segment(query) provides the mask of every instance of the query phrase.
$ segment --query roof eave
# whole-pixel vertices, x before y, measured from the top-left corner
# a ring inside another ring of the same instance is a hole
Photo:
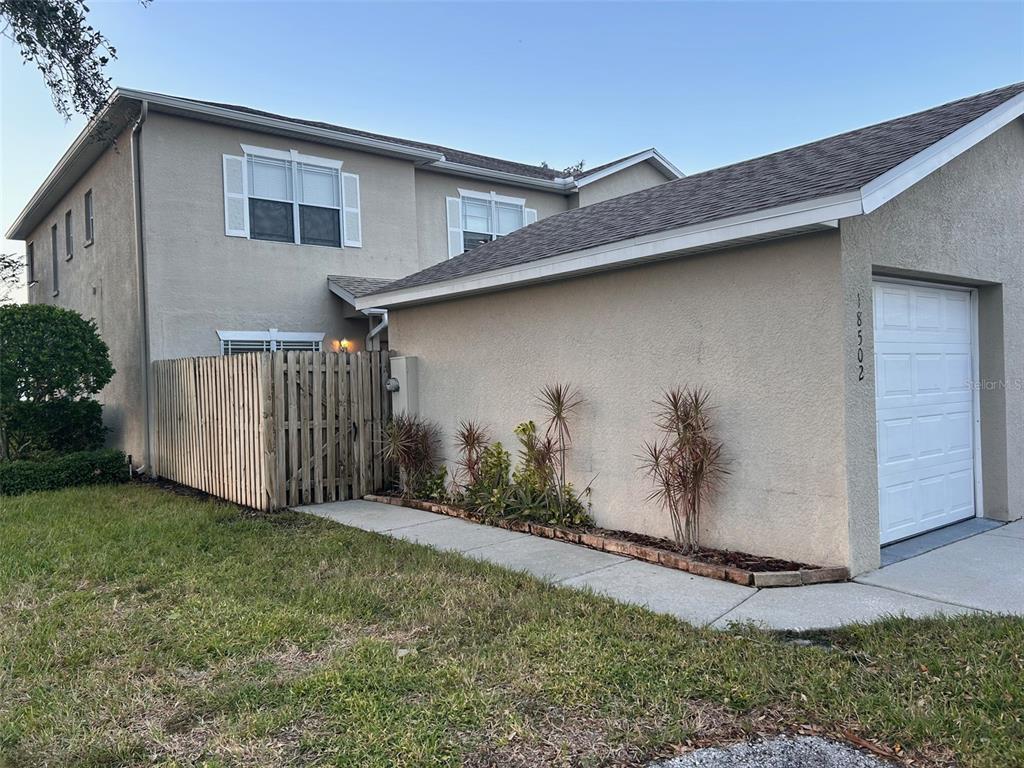
[[[117,126],[112,123],[106,123],[118,101],[115,90],[97,115],[88,122],[23,208],[5,233],[6,238],[12,240],[26,240],[39,223],[66,192],[66,188],[55,200],[49,200],[54,189],[63,184],[70,188],[106,149],[109,143],[95,140],[98,127],[105,125],[120,133],[130,120],[130,113],[125,114],[124,126]]]
[[[492,181],[506,182],[518,186],[565,194],[575,190],[575,183],[573,179],[565,177],[559,177],[552,179],[545,179],[490,169],[444,160],[439,160],[423,166],[423,170],[433,171]]]
[[[693,251],[725,248],[746,241],[775,238],[815,231],[835,230],[838,220],[863,213],[860,192],[852,192],[665,231],[500,269],[440,282],[373,294],[357,298],[356,309],[372,306],[392,308],[443,300],[458,296],[500,290],[532,283],[555,280],[676,257]]]
[[[315,139],[326,142],[370,152],[428,163],[444,159],[443,153],[402,144],[358,135],[343,131],[313,126],[283,118],[260,115],[220,106],[205,104],[188,99],[119,87],[114,93],[127,98],[147,101],[152,111],[183,116],[242,127],[254,127],[262,131]]]

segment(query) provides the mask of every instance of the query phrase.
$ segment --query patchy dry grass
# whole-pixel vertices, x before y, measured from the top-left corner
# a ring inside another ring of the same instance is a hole
[[[0,498],[0,766],[427,766],[632,765],[691,746],[786,729],[841,734],[874,742],[924,766],[957,760],[970,767],[1024,765],[1024,621],[988,617],[919,621],[893,620],[827,634],[822,645],[796,646],[769,632],[705,632],[633,607],[558,588],[481,563],[298,515],[256,517],[224,504],[180,497],[152,487],[126,486]]]

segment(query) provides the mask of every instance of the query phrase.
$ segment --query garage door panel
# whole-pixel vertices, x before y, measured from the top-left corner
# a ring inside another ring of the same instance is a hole
[[[943,326],[942,311],[942,295],[937,292],[917,291],[913,296],[913,327],[917,330],[941,330]]]
[[[970,295],[964,290],[877,281],[874,288],[875,310],[876,414],[881,535],[883,543],[938,527],[974,515],[974,421]]]

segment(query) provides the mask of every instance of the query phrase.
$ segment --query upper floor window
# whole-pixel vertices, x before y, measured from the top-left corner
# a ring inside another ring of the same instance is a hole
[[[71,260],[73,257],[74,246],[73,245],[73,220],[72,211],[68,210],[65,214],[65,256],[66,260]]]
[[[340,161],[302,155],[297,152],[243,146],[245,157],[224,155],[225,231],[227,235],[282,242],[338,247],[342,245],[359,247],[362,243],[358,175],[342,172]]]
[[[58,270],[59,264],[58,241],[58,229],[57,224],[53,224],[51,228],[51,253],[52,261],[51,265],[52,271],[52,293],[56,297],[59,293],[59,277]]]
[[[94,240],[94,209],[93,192],[90,188],[84,196],[85,247],[91,245]]]
[[[446,198],[449,240],[449,258],[507,234],[535,221],[537,217],[536,209],[525,208],[525,200],[499,195],[495,192],[483,193],[460,189],[460,197]]]

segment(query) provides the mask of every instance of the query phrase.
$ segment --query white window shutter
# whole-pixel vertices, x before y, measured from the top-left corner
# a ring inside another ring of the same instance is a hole
[[[462,213],[461,198],[455,197],[447,197],[446,202],[448,237],[448,257],[452,258],[460,254],[464,251],[464,245],[462,223]]]
[[[342,189],[344,238],[344,246],[362,247],[361,233],[360,194],[358,174],[341,173]]]
[[[248,237],[249,231],[245,158],[241,156],[233,156],[224,154],[223,160],[224,207],[225,217],[225,235],[235,237]]]
[[[524,211],[524,226],[527,226],[536,222],[537,220],[537,209],[525,208]]]

